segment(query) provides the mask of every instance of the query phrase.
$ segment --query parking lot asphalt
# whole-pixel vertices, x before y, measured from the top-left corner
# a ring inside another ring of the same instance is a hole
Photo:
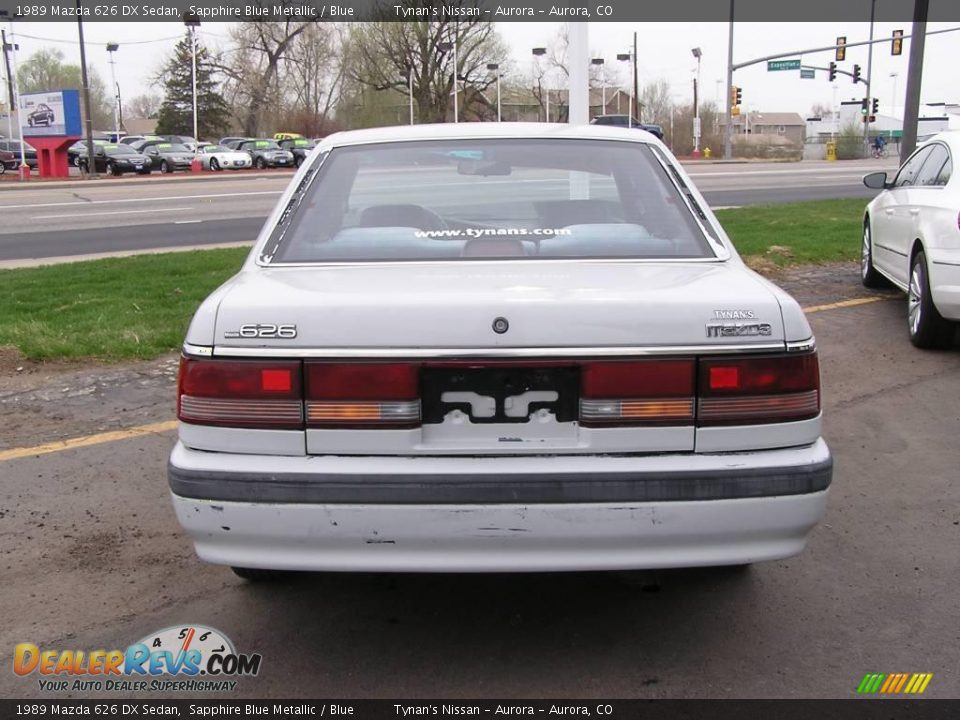
[[[176,523],[167,493],[164,463],[175,438],[172,431],[134,433],[57,452],[10,457],[10,448],[164,422],[172,427],[175,357],[120,367],[25,367],[8,358],[0,367],[0,555],[2,562],[0,648],[27,641],[49,648],[123,648],[154,630],[183,623],[205,623],[226,632],[240,651],[263,654],[261,675],[242,680],[234,697],[789,697],[852,697],[865,672],[933,672],[926,697],[960,695],[957,548],[960,543],[960,505],[956,443],[960,419],[960,345],[943,352],[921,352],[907,342],[904,299],[896,292],[869,296],[857,285],[854,265],[794,271],[781,281],[808,309],[822,355],[826,439],[837,461],[828,512],[802,556],[741,571],[686,570],[630,575],[303,575],[272,585],[245,584],[225,568],[200,564]],[[41,697],[35,677],[25,679],[0,672],[0,694]]]

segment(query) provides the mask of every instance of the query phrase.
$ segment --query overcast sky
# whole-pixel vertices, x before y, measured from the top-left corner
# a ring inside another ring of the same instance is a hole
[[[703,98],[710,101],[725,93],[716,81],[725,81],[728,29],[727,23],[589,23],[591,55],[605,58],[609,70],[619,66],[622,82],[630,82],[626,63],[617,63],[616,54],[630,49],[633,32],[637,32],[640,83],[663,78],[670,83],[676,100],[690,102],[695,63],[690,49],[699,45],[703,53],[701,77]],[[108,41],[120,42],[116,70],[123,98],[160,90],[150,80],[184,31],[181,23],[114,23],[85,22],[88,63],[109,81],[110,74],[105,45]],[[735,27],[734,61],[739,62],[780,52],[833,44],[838,35],[846,35],[849,43],[869,38],[869,23],[737,23]],[[767,72],[765,63],[735,72],[734,83],[742,87],[746,108],[764,111],[795,111],[806,117],[814,103],[832,104],[835,93],[824,72],[812,80],[801,80],[797,72]],[[960,102],[960,84],[955,67],[960,38],[960,32],[927,37],[921,102]],[[890,113],[894,82],[890,74],[897,71],[895,114],[902,114],[910,41],[905,41],[903,56],[892,57],[889,43],[875,44],[873,56],[874,95],[880,98],[881,113]],[[69,61],[78,62],[77,25],[71,22],[24,23],[15,24],[21,60],[44,46],[61,48]],[[560,23],[499,23],[497,27],[511,48],[517,67],[525,73],[530,66],[531,47],[548,45],[556,36]],[[213,48],[225,44],[227,24],[205,23],[200,30],[204,42]],[[847,100],[864,96],[863,85],[855,87],[850,79],[840,75],[837,84],[837,100]],[[866,77],[867,48],[848,48],[847,61],[840,66],[848,71],[856,61]],[[910,23],[876,23],[875,37],[889,37],[895,28],[910,33]],[[804,64],[826,66],[834,55],[825,52],[803,57]],[[945,29],[953,24],[931,23],[927,30]]]

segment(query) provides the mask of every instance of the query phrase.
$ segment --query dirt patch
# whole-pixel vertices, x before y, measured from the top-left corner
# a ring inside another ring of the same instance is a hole
[[[14,375],[24,370],[27,364],[27,362],[24,357],[17,348],[10,346],[0,346],[0,376],[10,375]]]

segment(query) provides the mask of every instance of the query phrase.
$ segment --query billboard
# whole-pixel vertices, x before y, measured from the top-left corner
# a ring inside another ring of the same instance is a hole
[[[20,94],[20,117],[22,125],[23,137],[54,136],[78,136],[82,135],[79,94],[78,90],[59,90]]]

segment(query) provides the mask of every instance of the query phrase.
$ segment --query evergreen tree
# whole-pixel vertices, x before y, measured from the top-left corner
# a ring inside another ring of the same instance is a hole
[[[176,46],[173,56],[164,66],[161,77],[165,87],[165,97],[159,112],[156,133],[163,134],[193,135],[192,55],[191,41],[189,33]],[[198,139],[216,139],[228,128],[230,120],[230,108],[218,89],[219,85],[215,78],[212,60],[207,49],[198,43],[196,60],[197,76],[197,97]]]

